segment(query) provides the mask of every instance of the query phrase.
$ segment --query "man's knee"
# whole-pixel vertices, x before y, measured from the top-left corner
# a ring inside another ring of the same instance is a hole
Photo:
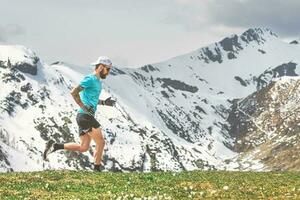
[[[102,132],[100,128],[95,128],[97,129],[93,129],[92,132],[92,137],[96,144],[104,144],[105,142]]]
[[[90,146],[81,146],[79,151],[81,152],[85,152],[88,151],[89,147]]]

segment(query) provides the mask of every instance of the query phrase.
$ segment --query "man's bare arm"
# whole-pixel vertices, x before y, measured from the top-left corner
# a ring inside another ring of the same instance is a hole
[[[71,94],[76,103],[82,108],[84,107],[84,105],[81,100],[80,97],[79,93],[83,90],[85,89],[79,85],[75,87],[74,87],[71,92]]]

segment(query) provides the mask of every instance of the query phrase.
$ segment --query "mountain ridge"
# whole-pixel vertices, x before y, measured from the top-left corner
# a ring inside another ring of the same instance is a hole
[[[106,144],[103,161],[105,168],[112,171],[160,171],[171,170],[175,171],[200,169],[255,170],[272,170],[273,165],[267,166],[262,158],[249,151],[237,152],[237,139],[230,134],[236,124],[227,120],[234,108],[234,99],[241,101],[256,92],[264,89],[276,78],[294,73],[299,74],[298,64],[300,59],[296,51],[299,47],[282,42],[275,34],[267,29],[249,29],[244,36],[246,41],[241,42],[242,48],[236,48],[240,44],[232,45],[232,49],[225,47],[226,51],[218,43],[219,53],[214,55],[221,55],[222,63],[210,58],[206,54],[206,59],[195,59],[207,48],[211,51],[210,47],[205,47],[187,54],[158,63],[146,65],[136,69],[124,68],[113,68],[110,76],[103,83],[104,88],[101,98],[111,96],[117,100],[117,106],[113,108],[100,107],[96,117],[100,119],[105,135]],[[11,162],[11,156],[15,150],[22,152],[30,158],[21,161],[22,165],[30,166],[36,163],[35,170],[64,168],[69,169],[91,169],[92,151],[82,154],[71,152],[59,152],[49,156],[51,163],[42,161],[40,156],[45,141],[51,138],[58,142],[78,141],[76,124],[74,124],[77,105],[69,94],[71,88],[76,85],[85,74],[92,72],[92,68],[83,69],[79,72],[62,62],[55,63],[48,65],[39,59],[37,67],[37,75],[32,75],[17,68],[15,63],[21,63],[29,57],[34,60],[35,54],[31,53],[24,57],[25,51],[23,57],[9,67],[7,56],[3,56],[0,64],[1,88],[0,100],[1,102],[0,115],[1,156],[5,159],[1,162],[2,170],[19,170],[15,163]],[[18,132],[15,125],[30,132],[23,135]],[[228,52],[235,52],[236,58],[228,59]],[[229,41],[242,41],[243,34],[235,40],[233,35]],[[257,80],[263,80],[267,83],[260,88]],[[242,119],[235,119],[235,123],[243,123]],[[288,74],[281,73],[283,69],[288,69]],[[282,55],[282,50],[290,53]],[[269,78],[269,70],[273,73]],[[266,35],[267,39],[260,37]]]

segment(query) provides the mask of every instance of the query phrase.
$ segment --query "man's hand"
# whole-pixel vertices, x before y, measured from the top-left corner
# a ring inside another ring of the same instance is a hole
[[[116,101],[111,99],[111,97],[110,97],[103,101],[103,104],[109,106],[114,106],[116,103]]]

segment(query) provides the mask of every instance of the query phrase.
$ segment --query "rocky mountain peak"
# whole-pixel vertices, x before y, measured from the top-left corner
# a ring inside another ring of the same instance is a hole
[[[273,32],[269,29],[267,28],[251,28],[246,31],[240,36],[243,41],[247,43],[254,41],[255,41],[260,44],[260,43],[264,43],[268,38],[277,38],[278,36]]]
[[[268,38],[277,37],[277,35],[270,30],[266,28],[251,28],[246,31],[239,36],[235,34],[229,37],[227,37],[220,41],[219,44],[224,48],[222,49],[228,52],[232,52],[233,53],[243,49],[244,48],[242,43],[244,42],[247,44],[248,44],[254,41],[254,42],[258,42],[256,43],[261,44],[268,40]],[[228,58],[233,58],[233,57],[229,55]]]
[[[298,45],[300,42],[300,37],[298,40],[294,40],[289,43],[292,44]]]
[[[18,70],[24,73],[28,73],[32,75],[37,75],[38,67],[40,64],[40,60],[34,52],[28,48],[20,45],[0,45],[0,60],[5,61],[7,62],[10,67]]]
[[[214,62],[222,63],[226,57],[230,60],[235,59],[237,58],[240,51],[241,51],[251,44],[255,43],[259,45],[262,45],[267,41],[273,38],[277,38],[278,37],[275,33],[270,30],[266,28],[251,28],[246,31],[240,35],[235,34],[231,36],[227,37],[222,40],[207,47],[201,48],[197,57],[199,60],[203,60],[207,63]],[[264,53],[266,52],[262,51],[260,52]]]

